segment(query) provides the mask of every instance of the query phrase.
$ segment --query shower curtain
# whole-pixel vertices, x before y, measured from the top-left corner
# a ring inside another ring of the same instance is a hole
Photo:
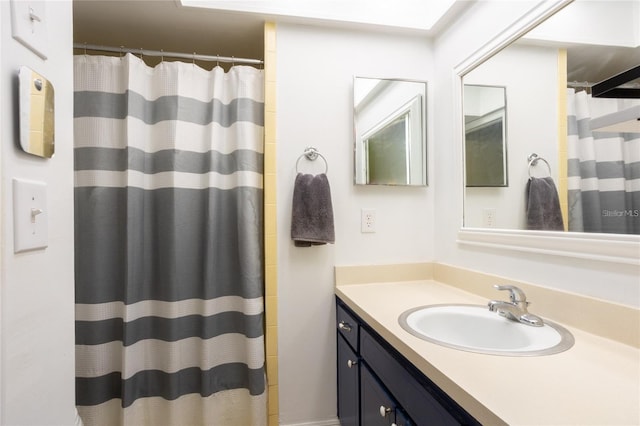
[[[218,66],[210,72],[190,63],[163,62],[152,69],[130,53],[123,58],[81,55],[74,58],[76,333],[76,403],[85,425],[266,425],[266,389],[263,322],[263,71],[239,65],[226,72]]]
[[[638,104],[639,100],[593,98],[584,91],[577,92],[573,89],[568,89],[567,96],[568,132],[568,211],[569,231],[630,234],[640,234],[640,133],[614,133],[590,131],[590,122],[592,118],[622,110]]]

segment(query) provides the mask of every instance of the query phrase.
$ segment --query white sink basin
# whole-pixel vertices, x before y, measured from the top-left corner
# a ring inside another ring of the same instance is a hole
[[[546,320],[543,327],[534,327],[510,320],[490,311],[487,306],[473,305],[430,305],[411,309],[403,313],[399,318],[400,325],[411,334],[434,343],[456,349],[487,354],[511,356],[535,356],[552,354],[564,351],[573,346],[574,339],[570,332],[559,325]]]

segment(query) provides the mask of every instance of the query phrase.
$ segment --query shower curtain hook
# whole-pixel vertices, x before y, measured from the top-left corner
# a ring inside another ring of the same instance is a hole
[[[141,46],[140,51],[140,58],[142,61],[143,57],[143,49]]]
[[[232,56],[232,67],[236,66],[235,65],[235,58],[236,57]]]
[[[195,60],[196,52],[193,52],[192,61],[192,66],[195,66]]]
[[[216,66],[220,67],[218,66],[220,66],[219,63],[219,57],[220,57],[218,53],[216,60]]]
[[[161,54],[161,63],[165,62],[164,61],[163,49],[160,50]]]
[[[120,58],[121,60],[124,56],[124,46],[122,45],[120,45]]]
[[[86,57],[87,53],[87,44],[88,43],[84,42],[84,54]]]

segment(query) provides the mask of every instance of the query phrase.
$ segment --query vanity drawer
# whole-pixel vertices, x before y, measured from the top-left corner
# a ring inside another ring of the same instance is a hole
[[[349,313],[345,309],[340,303],[337,303],[336,308],[336,324],[338,331],[347,341],[356,352],[358,352],[359,322]]]
[[[456,409],[449,404],[444,393],[433,384],[417,380],[421,373],[417,372],[410,372],[390,353],[392,349],[383,347],[364,327],[360,332],[360,351],[362,359],[376,374],[397,400],[401,402],[403,408],[418,425],[434,424],[443,425],[477,424],[474,419],[468,418],[466,412],[455,413]]]

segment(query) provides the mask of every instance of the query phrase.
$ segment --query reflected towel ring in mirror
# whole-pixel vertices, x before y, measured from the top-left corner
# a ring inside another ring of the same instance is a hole
[[[319,156],[324,161],[325,165],[325,169],[324,173],[328,175],[328,163],[325,157],[321,154],[318,151],[315,147],[306,147],[303,153],[298,158],[296,162],[296,173],[300,173],[299,169],[299,165],[301,158],[306,157],[310,161],[315,161]]]
[[[529,161],[528,166],[528,173],[530,178],[532,177],[531,173],[531,169],[532,167],[537,165],[538,161],[543,161],[546,165],[548,169],[549,175],[550,177],[551,175],[551,168],[548,162],[543,158],[537,155],[536,153],[533,153],[528,156],[527,160]]]

